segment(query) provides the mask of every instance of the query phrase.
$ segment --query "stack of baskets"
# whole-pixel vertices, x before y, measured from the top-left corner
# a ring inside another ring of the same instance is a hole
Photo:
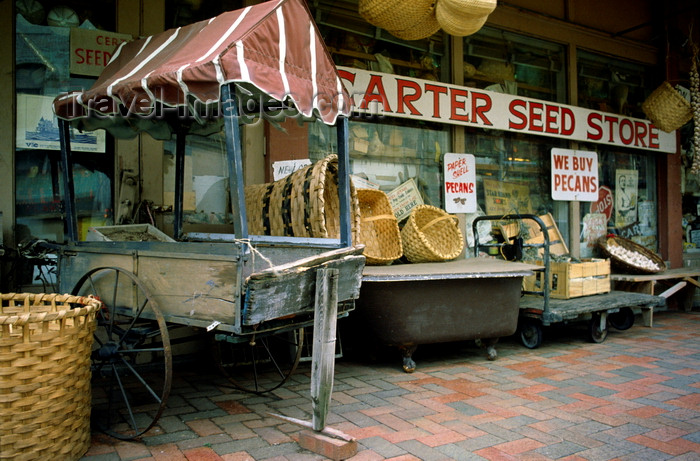
[[[642,109],[648,118],[660,129],[666,132],[671,132],[681,127],[691,119],[693,115],[690,104],[680,93],[667,82],[663,82],[659,87],[654,90],[646,100],[642,103]]]
[[[265,235],[322,238],[338,238],[340,233],[340,216],[338,192],[338,160],[336,155],[331,155],[317,162],[297,171],[284,178],[272,183],[245,186],[245,196],[249,233],[255,235]],[[350,213],[353,242],[357,242],[360,225],[359,206],[355,189],[351,182],[350,187]]]
[[[455,259],[464,250],[464,238],[456,223],[456,218],[440,208],[429,205],[420,205],[414,208],[401,231],[401,237],[404,255],[411,263],[445,261]]]
[[[497,5],[497,0],[438,0],[435,12],[437,20],[443,30],[448,34],[461,37],[471,35],[479,31],[486,21],[489,15],[493,12]]]
[[[397,221],[388,198],[384,192],[374,189],[358,189],[357,193],[359,204],[361,222],[359,243],[365,245],[364,254],[367,265],[386,265],[401,257],[403,253],[400,233]]]
[[[11,294],[0,294],[0,459],[43,460],[57,459],[68,460],[79,459],[90,447],[91,377],[90,362],[96,313],[102,304],[94,298],[52,294]]]

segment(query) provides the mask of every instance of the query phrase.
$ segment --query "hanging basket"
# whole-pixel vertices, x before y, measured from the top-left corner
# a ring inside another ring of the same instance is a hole
[[[464,250],[464,238],[456,223],[456,218],[439,208],[429,205],[420,205],[414,208],[401,231],[401,238],[403,246],[403,253],[411,263],[448,261],[456,258]]]
[[[444,31],[451,35],[461,37],[471,35],[479,31],[486,21],[489,15],[496,8],[497,0],[438,0],[437,3],[435,13],[437,21]]]
[[[429,37],[441,29],[435,15],[435,0],[414,0],[410,1],[398,0],[360,0],[358,7],[359,14],[372,25],[385,29],[393,35],[404,40],[417,40]]]
[[[662,258],[650,250],[640,245],[633,241],[614,235],[601,238],[597,242],[604,255],[611,259],[611,264],[623,273],[642,274],[653,274],[666,270],[666,265]]]
[[[364,255],[367,265],[384,265],[389,264],[402,256],[401,238],[397,220],[394,214],[388,198],[384,192],[374,189],[358,189],[357,192],[361,219],[359,243],[365,245]]]
[[[90,446],[91,378],[90,359],[95,327],[95,316],[102,303],[93,298],[51,294],[10,294],[0,294],[0,459],[25,460],[76,460],[83,456]]]
[[[298,170],[284,178],[272,183],[245,186],[245,198],[249,233],[253,235],[265,235],[322,238],[340,238],[340,212],[338,192],[338,163],[337,156],[333,154],[313,164]],[[359,207],[354,186],[350,182],[350,214],[353,242],[357,241],[360,224]]]
[[[692,112],[690,104],[682,95],[667,82],[663,82],[659,87],[654,90],[646,100],[642,103],[642,110],[651,121],[660,129],[665,132],[671,132],[681,127],[692,119]]]

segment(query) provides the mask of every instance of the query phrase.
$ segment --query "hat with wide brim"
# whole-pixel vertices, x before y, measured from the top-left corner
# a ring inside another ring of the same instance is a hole
[[[435,10],[436,20],[444,31],[451,35],[458,36],[466,36],[474,34],[483,27],[489,15],[496,8],[497,0],[438,0]]]
[[[416,40],[426,38],[437,32],[440,28],[435,15],[435,0],[359,0],[358,9],[359,14],[369,23],[386,30],[396,37],[408,40]]]

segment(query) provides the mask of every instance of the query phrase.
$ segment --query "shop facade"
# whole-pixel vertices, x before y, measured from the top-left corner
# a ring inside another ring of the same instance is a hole
[[[423,40],[405,41],[371,25],[358,14],[356,2],[318,1],[307,3],[353,98],[355,115],[350,122],[351,167],[355,180],[390,193],[404,187],[423,203],[454,211],[456,203],[446,203],[445,153],[472,154],[476,177],[474,192],[478,214],[552,214],[573,256],[586,257],[595,254],[594,237],[611,232],[630,238],[661,254],[671,267],[680,267],[692,259],[694,222],[698,217],[700,185],[690,172],[692,123],[673,133],[662,132],[647,120],[640,105],[664,79],[688,86],[689,43],[698,43],[686,20],[693,10],[692,2],[679,1],[661,6],[651,2],[584,2],[569,0],[533,6],[527,1],[501,2],[479,33],[462,38],[439,32]],[[57,168],[59,148],[42,138],[52,130],[51,113],[41,108],[59,93],[90,86],[118,42],[214,16],[225,9],[241,8],[243,2],[172,2],[141,0],[115,0],[100,14],[86,2],[67,2],[69,11],[47,2],[30,2],[36,11],[3,1],[3,65],[14,72],[4,76],[0,90],[11,106],[0,114],[4,122],[0,137],[0,204],[3,244],[10,249],[32,237],[62,242],[63,236]],[[80,232],[84,236],[88,226],[148,221],[169,233],[173,199],[173,143],[160,136],[139,135],[127,141],[76,135],[74,142],[82,143],[75,179]],[[246,183],[252,184],[273,181],[276,166],[322,158],[335,150],[334,139],[324,126],[270,121],[244,126]],[[190,145],[185,201],[190,229],[212,231],[228,225],[222,180],[222,140],[214,134]],[[33,283],[9,278],[6,266],[2,286]],[[591,153],[596,162],[579,162],[574,152]],[[459,214],[466,231],[472,211]],[[553,187],[566,194],[553,199]]]

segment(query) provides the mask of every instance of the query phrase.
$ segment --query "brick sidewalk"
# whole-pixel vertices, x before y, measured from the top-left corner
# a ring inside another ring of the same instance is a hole
[[[611,330],[605,343],[586,343],[584,328],[563,325],[546,330],[542,347],[529,351],[512,338],[502,339],[498,346],[499,359],[490,363],[473,342],[420,346],[414,356],[418,366],[414,374],[403,373],[398,351],[381,349],[372,360],[361,361],[349,354],[337,361],[332,405],[327,424],[358,439],[358,453],[351,460],[593,460],[700,460],[700,313],[663,312],[655,315],[653,328],[642,327],[639,319],[629,331]],[[297,441],[302,428],[270,416],[272,412],[310,421],[309,362],[304,362],[285,386],[264,397],[235,392],[214,370],[176,369],[168,408],[155,428],[139,441],[123,442],[96,433],[84,461],[153,460],[173,461],[316,460],[326,459],[300,447]]]

